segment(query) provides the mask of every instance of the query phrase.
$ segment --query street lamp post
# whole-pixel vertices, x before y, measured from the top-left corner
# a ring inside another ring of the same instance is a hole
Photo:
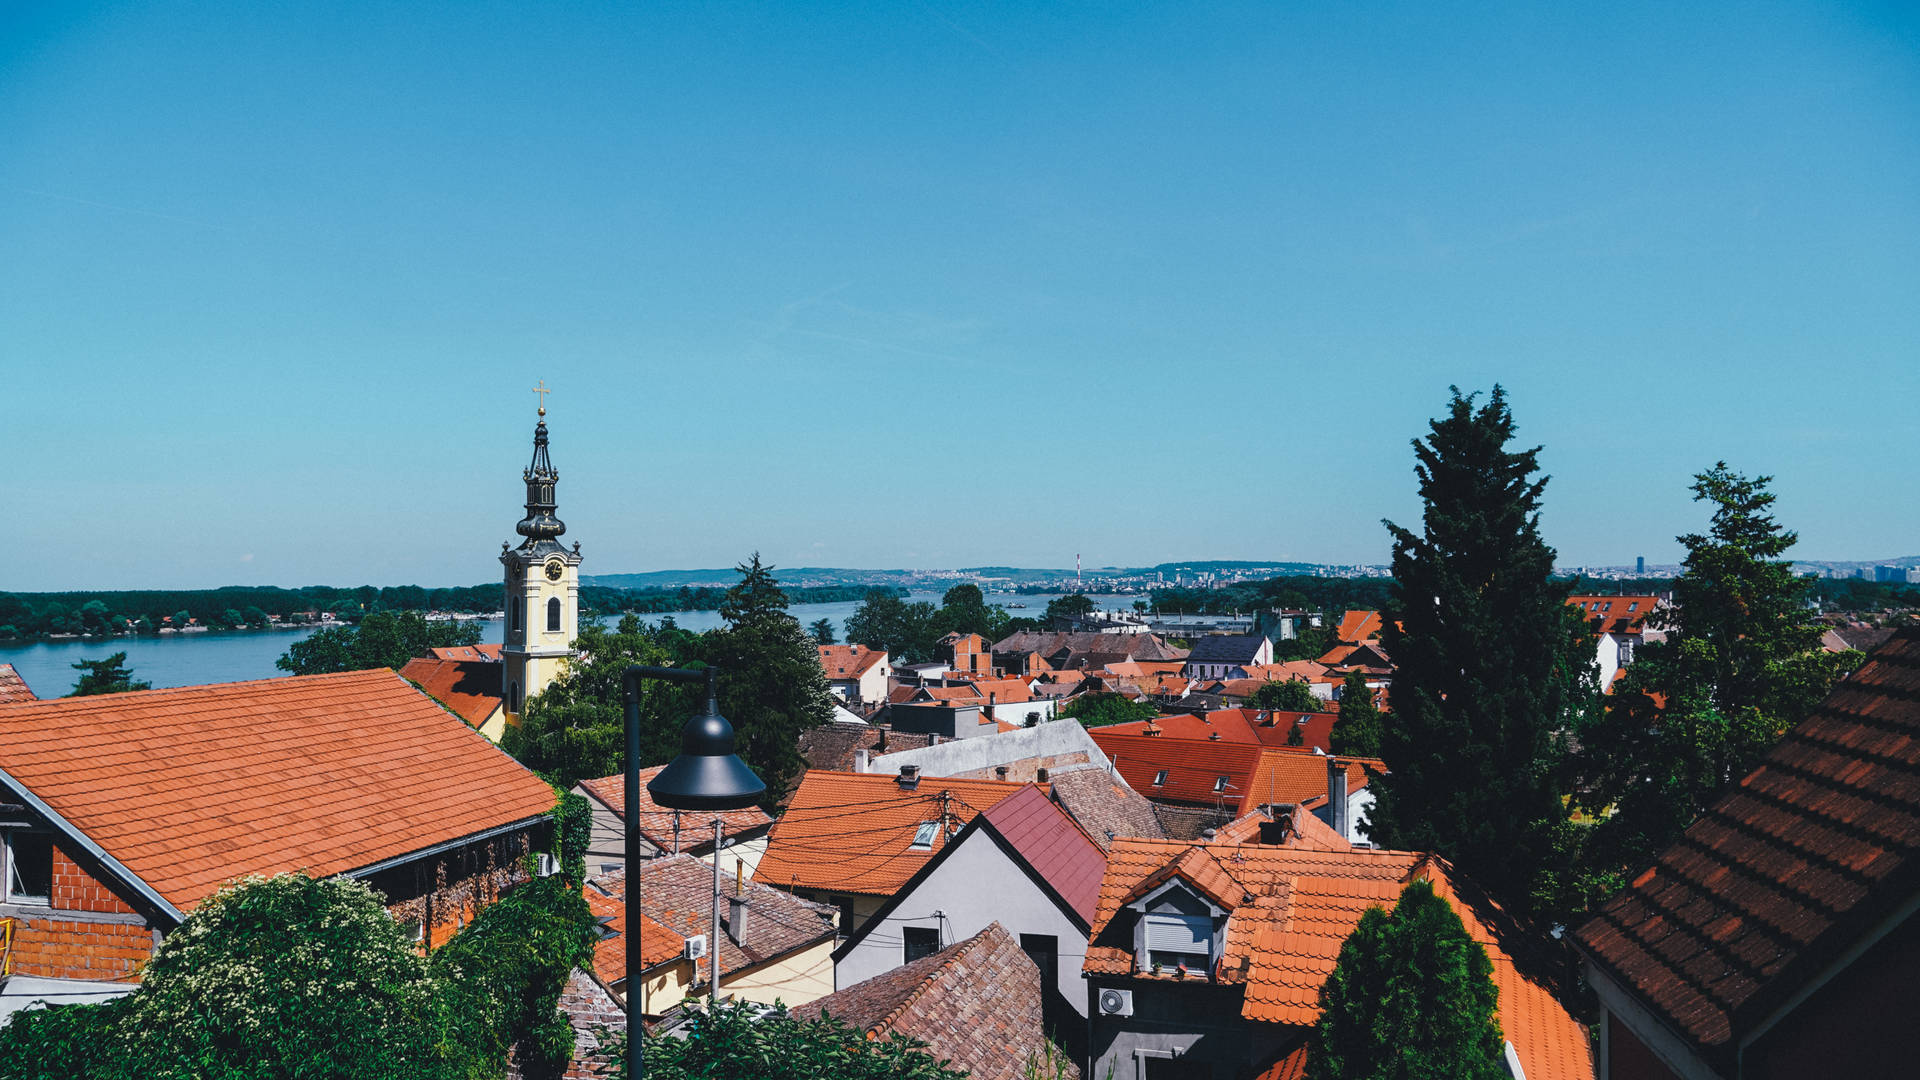
[[[688,721],[682,733],[682,752],[649,783],[648,790],[656,804],[671,809],[723,811],[751,806],[765,793],[765,784],[734,754],[734,732],[717,708],[716,668],[690,669],[629,665],[622,675],[627,750],[624,777],[626,894],[625,898],[627,991],[625,1005],[628,1035],[627,1066],[630,1080],[643,1078],[644,1015],[638,1004],[642,988],[640,840],[638,826],[640,735],[639,691],[642,680],[705,684],[706,710]],[[718,880],[721,831],[716,813],[714,928],[709,944],[711,991],[716,1002],[719,977]]]

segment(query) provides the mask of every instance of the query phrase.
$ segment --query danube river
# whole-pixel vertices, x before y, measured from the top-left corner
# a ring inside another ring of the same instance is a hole
[[[100,640],[66,640],[0,647],[0,663],[12,664],[36,695],[47,699],[69,693],[79,673],[70,666],[80,659],[98,659],[123,650],[135,677],[160,688],[277,677],[285,674],[274,663],[292,644],[314,633],[314,628],[295,630],[243,631],[128,637]],[[844,622],[858,606],[858,600],[832,603],[796,604],[789,611],[805,625],[824,617],[834,624],[837,635],[844,633]],[[718,627],[722,621],[715,610],[670,613],[681,627],[699,632]],[[1013,614],[1036,616],[1056,594],[1028,596],[994,595],[989,600],[1004,605],[1025,604]],[[482,641],[502,641],[502,621],[482,621]],[[939,604],[939,593],[914,593],[909,599]],[[642,617],[653,622],[666,616],[657,614]]]

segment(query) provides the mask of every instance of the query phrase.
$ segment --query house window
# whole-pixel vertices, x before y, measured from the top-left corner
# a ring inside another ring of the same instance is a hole
[[[559,632],[561,628],[561,618],[562,608],[560,599],[556,597],[549,599],[547,605],[547,632]]]
[[[522,623],[523,599],[519,597],[512,597],[509,602],[508,609],[508,630],[520,630]]]
[[[1054,999],[1058,994],[1058,973],[1059,951],[1058,937],[1054,935],[1020,934],[1020,949],[1034,962],[1040,973],[1043,1009],[1054,1010]]]
[[[1149,914],[1145,916],[1145,940],[1149,963],[1172,967],[1183,962],[1189,969],[1208,970],[1212,932],[1212,919],[1205,915]]]
[[[916,849],[930,849],[938,830],[938,822],[932,821],[927,821],[919,823],[911,846]]]
[[[940,932],[938,927],[904,927],[903,931],[904,947],[904,962],[910,963],[922,957],[934,954],[940,950]]]
[[[1165,784],[1168,774],[1168,770],[1162,769],[1156,773],[1153,781],[1153,785],[1157,786]]]
[[[0,843],[0,859],[4,860],[4,877],[0,879],[0,899],[16,904],[45,905],[50,904],[52,877],[52,836],[48,833],[19,830],[6,830]]]

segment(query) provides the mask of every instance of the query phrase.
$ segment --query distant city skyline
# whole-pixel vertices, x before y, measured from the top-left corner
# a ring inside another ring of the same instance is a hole
[[[1461,389],[1507,386],[1523,446],[1544,445],[1544,532],[1565,566],[1677,563],[1676,535],[1707,527],[1687,484],[1717,460],[1773,483],[1800,560],[1873,561],[1920,551],[1920,503],[1898,495],[1920,452],[1920,304],[1920,12],[1892,4],[1628,5],[1592,15],[1519,4],[1462,12],[1412,5],[1304,9],[1252,3],[1134,10],[936,3],[825,10],[143,4],[13,4],[0,11],[0,351],[9,387],[10,505],[45,555],[16,561],[3,590],[329,584],[467,585],[493,579],[519,510],[539,379],[547,383],[560,511],[591,575],[731,565],[755,550],[776,566],[902,567],[1147,565],[1200,557],[1381,565],[1390,553],[1382,518],[1418,527],[1411,442]]]

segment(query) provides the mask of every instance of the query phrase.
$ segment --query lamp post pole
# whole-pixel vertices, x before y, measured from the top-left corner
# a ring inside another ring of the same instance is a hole
[[[626,870],[626,1014],[628,1035],[627,1074],[630,1080],[643,1080],[644,1012],[639,1003],[643,992],[640,836],[638,826],[640,735],[639,697],[641,680],[705,684],[706,694],[705,712],[692,718],[683,729],[681,753],[648,784],[655,803],[668,809],[715,810],[735,809],[752,805],[765,793],[765,785],[734,753],[733,727],[718,713],[716,686],[717,668],[691,669],[630,665],[623,672],[623,698],[627,755],[624,773],[624,851]],[[709,945],[713,1001],[717,1002],[719,910],[718,872],[722,821],[716,814],[714,936]]]

